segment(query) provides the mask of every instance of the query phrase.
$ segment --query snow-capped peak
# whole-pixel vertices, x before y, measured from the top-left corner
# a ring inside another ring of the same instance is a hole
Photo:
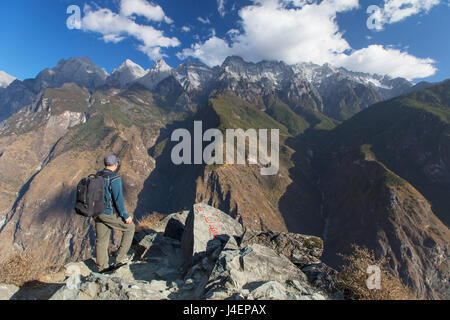
[[[88,88],[95,88],[104,84],[109,74],[103,69],[94,64],[88,57],[82,57],[80,58],[70,58],[66,60],[60,60],[57,66],[51,69],[45,69],[38,75],[36,79],[39,83],[39,89],[50,87],[58,87],[67,82],[73,82],[81,86]]]
[[[129,84],[140,78],[144,77],[147,73],[141,66],[135,63],[129,59],[126,59],[119,68],[113,70],[110,77],[107,80],[107,84],[111,86],[117,86],[121,88],[125,87]]]
[[[155,88],[160,82],[168,77],[173,73],[173,70],[163,59],[159,59],[155,64],[146,74],[146,75],[136,81],[151,90]]]
[[[172,69],[165,61],[164,59],[159,59],[161,60],[156,61],[155,65],[151,68],[151,71],[154,72],[170,72]]]
[[[5,88],[9,86],[16,78],[8,74],[3,71],[0,71],[0,88]]]
[[[113,70],[112,75],[116,73],[128,73],[134,76],[135,79],[142,77],[147,73],[141,66],[135,63],[129,59],[126,59],[119,68]]]

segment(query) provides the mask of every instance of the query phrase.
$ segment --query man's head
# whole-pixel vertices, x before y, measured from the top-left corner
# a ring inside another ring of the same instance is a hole
[[[109,155],[104,159],[105,169],[113,171],[113,172],[118,171],[118,169],[120,166],[120,159],[119,159],[114,155]]]

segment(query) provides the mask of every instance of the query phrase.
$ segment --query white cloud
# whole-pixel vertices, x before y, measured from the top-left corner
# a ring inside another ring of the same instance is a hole
[[[191,28],[187,26],[182,26],[181,30],[184,32],[190,32],[191,30]]]
[[[137,2],[128,0],[122,0],[121,5],[121,14],[115,13],[108,9],[98,8],[94,9],[86,4],[84,8],[84,16],[81,22],[81,29],[84,31],[96,32],[102,35],[102,39],[106,42],[118,43],[128,37],[136,38],[140,42],[138,49],[146,54],[154,61],[166,55],[161,52],[162,48],[175,47],[181,44],[177,38],[171,38],[164,36],[163,32],[149,25],[145,25],[137,24],[130,15],[143,15],[148,19],[159,21],[164,20],[166,16],[159,14],[161,13],[158,8],[152,16],[150,9],[157,7],[149,5],[146,1],[138,0]],[[137,6],[132,10],[126,6],[134,2],[137,4],[146,4],[141,7]]]
[[[369,47],[354,51],[351,55],[341,55],[335,58],[338,65],[352,70],[356,70],[362,72],[387,74],[393,77],[403,77],[412,80],[416,78],[420,78],[433,75],[436,71],[436,69],[433,65],[435,61],[429,58],[425,59],[421,59],[399,50],[391,48],[386,48],[380,45],[371,45]]]
[[[249,61],[274,60],[281,60],[289,64],[304,62],[311,62],[319,64],[329,63],[339,66],[344,66],[351,70],[399,76],[411,79],[430,76],[436,71],[431,59],[421,59],[392,48],[375,45],[355,51],[346,40],[336,21],[336,14],[359,8],[359,0],[325,0],[321,1],[305,0],[253,0],[254,4],[241,8],[239,12],[241,32],[233,30],[228,34],[231,38],[229,42],[214,35],[204,42],[197,43],[179,53],[178,58],[183,59],[189,56],[197,57],[210,66],[221,64],[228,55],[238,55]],[[401,67],[395,64],[402,63]]]
[[[158,5],[150,3],[145,0],[121,0],[120,7],[120,13],[125,16],[130,17],[134,15],[139,16],[144,16],[147,20],[152,21],[164,21],[169,24],[173,22],[173,20],[167,17],[164,12],[162,8]]]
[[[203,43],[198,43],[193,45],[190,49],[186,49],[181,52],[177,54],[177,57],[182,60],[190,56],[198,58],[207,64],[211,66],[219,65],[223,62],[226,57],[231,55],[234,53],[233,51],[224,40],[213,36]]]
[[[211,23],[208,17],[206,18],[198,17],[197,20],[204,24],[209,24]]]
[[[226,0],[217,0],[218,11],[221,16],[224,17],[226,13],[225,8],[225,4]]]
[[[395,23],[401,21],[410,16],[424,12],[428,12],[432,7],[439,4],[441,0],[385,0],[384,5],[380,13],[379,21],[381,25]]]

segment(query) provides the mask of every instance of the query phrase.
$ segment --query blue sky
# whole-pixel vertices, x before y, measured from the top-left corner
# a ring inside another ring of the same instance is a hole
[[[61,58],[88,56],[98,65],[110,72],[128,58],[146,68],[152,67],[155,59],[163,57],[169,65],[175,67],[189,57],[200,60],[211,66],[220,64],[226,56],[236,54],[248,61],[273,60],[282,60],[289,64],[307,61],[322,64],[326,62],[358,71],[401,76],[414,80],[440,81],[450,77],[450,38],[450,0],[207,0],[120,0],[106,1],[48,0],[44,1],[28,0],[0,2],[0,43],[0,69],[20,79],[34,77],[46,67],[54,67]],[[81,11],[81,19],[73,30],[67,27],[67,8],[71,5],[77,5]],[[378,6],[369,14],[365,11],[372,5]]]

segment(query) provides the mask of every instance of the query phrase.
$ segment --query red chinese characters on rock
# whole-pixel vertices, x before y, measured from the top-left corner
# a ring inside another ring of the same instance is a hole
[[[196,208],[196,214],[201,216],[199,217],[202,219],[208,224],[208,228],[209,234],[210,239],[214,239],[216,236],[224,234],[221,232],[225,231],[222,221],[219,216],[219,213],[215,211],[211,213],[212,217],[204,216],[206,215],[201,215],[200,214],[204,213],[204,209],[198,206]]]

